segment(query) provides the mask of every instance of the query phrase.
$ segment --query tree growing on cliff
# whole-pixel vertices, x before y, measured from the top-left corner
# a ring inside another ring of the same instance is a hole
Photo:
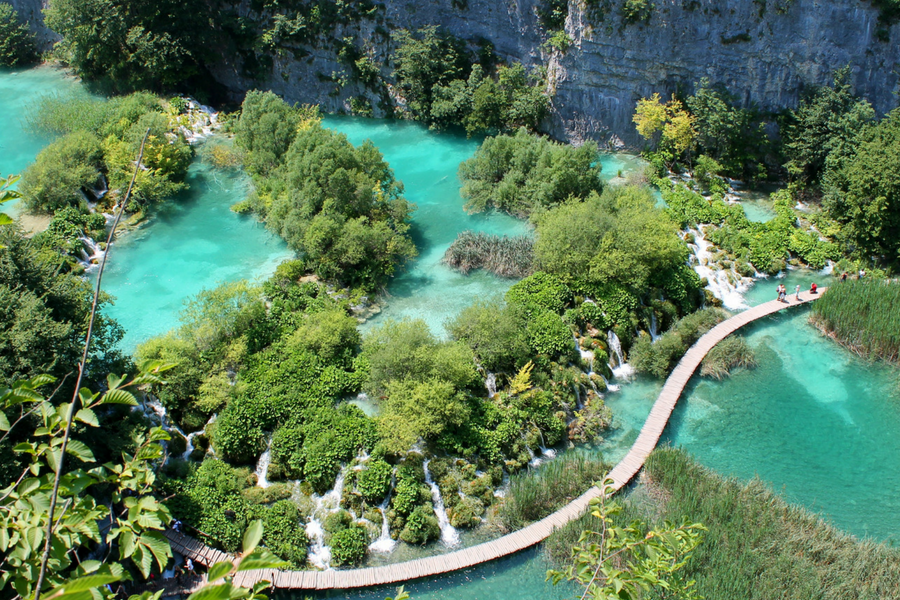
[[[670,169],[675,163],[683,159],[690,163],[690,152],[694,144],[697,133],[695,127],[696,118],[685,108],[683,103],[674,96],[668,102],[663,103],[659,94],[655,92],[651,98],[644,98],[638,101],[633,119],[639,134],[651,143],[651,147],[656,151]]]
[[[35,46],[34,36],[26,23],[22,23],[16,10],[9,3],[0,3],[0,67],[14,67],[32,62],[37,58]]]

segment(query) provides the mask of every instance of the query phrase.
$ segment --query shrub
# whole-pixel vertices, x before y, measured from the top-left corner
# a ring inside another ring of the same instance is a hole
[[[654,343],[648,335],[643,334],[631,348],[630,361],[637,372],[644,373],[660,378],[665,378],[685,353],[702,335],[727,318],[727,313],[718,308],[707,308],[684,317]]]
[[[508,303],[515,304],[525,307],[535,307],[556,313],[561,313],[572,299],[572,292],[558,276],[539,271],[513,285],[506,293],[506,299]]]
[[[544,310],[532,315],[529,319],[526,329],[526,334],[531,348],[536,354],[554,357],[570,354],[573,350],[573,336],[572,332],[559,315],[553,312]]]
[[[102,155],[100,140],[89,132],[73,132],[53,142],[39,153],[34,164],[28,167],[23,174],[21,192],[28,210],[35,212],[53,212],[60,209],[72,206],[83,210],[87,208],[83,190],[93,188],[100,180],[100,170]]]
[[[0,3],[0,67],[14,67],[33,62],[36,58],[34,35],[30,30],[27,24],[21,22],[15,9],[9,3]]]
[[[309,541],[304,528],[300,522],[300,514],[296,506],[290,500],[279,500],[266,511],[264,521],[264,543],[274,554],[291,563],[293,568],[301,568],[305,566]]]
[[[358,564],[365,558],[368,548],[369,539],[365,528],[360,526],[356,525],[343,529],[334,534],[331,539],[331,547],[332,559],[337,566]]]
[[[521,216],[554,206],[572,198],[585,198],[592,191],[602,190],[598,149],[594,143],[586,143],[577,148],[560,144],[527,132],[523,127],[514,135],[500,135],[486,139],[472,157],[460,165],[459,176],[463,183],[461,194],[467,201],[465,207],[469,212],[482,212],[493,208]]]
[[[498,301],[478,302],[462,310],[457,317],[447,324],[447,328],[453,338],[466,343],[473,351],[484,368],[490,371],[513,372],[528,361],[531,355],[527,337],[521,323],[514,310]]]
[[[379,503],[386,496],[390,489],[392,473],[393,469],[390,464],[382,460],[373,459],[368,462],[365,469],[359,472],[357,485],[360,492],[365,500],[372,503]]]
[[[440,529],[438,521],[434,514],[431,504],[430,503],[417,507],[409,516],[404,527],[399,536],[402,541],[411,544],[418,544],[423,545],[440,537]]]

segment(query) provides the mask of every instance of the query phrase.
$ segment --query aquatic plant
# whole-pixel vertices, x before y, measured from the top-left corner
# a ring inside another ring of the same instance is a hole
[[[720,380],[728,378],[734,368],[752,368],[756,366],[757,362],[753,351],[742,336],[730,336],[717,344],[703,359],[700,372],[701,376],[705,376]]]
[[[534,254],[534,239],[530,236],[501,236],[467,230],[460,233],[445,253],[443,262],[465,274],[473,270],[484,269],[501,277],[522,278],[531,274],[533,270]]]
[[[900,284],[885,281],[865,280],[849,280],[831,286],[812,306],[811,321],[824,332],[840,343],[861,356],[881,359],[895,363],[900,362]]]
[[[650,484],[642,484],[633,496],[615,522],[617,526],[626,526],[636,519],[658,524],[664,520],[677,521],[687,517],[706,526],[705,541],[694,552],[684,571],[684,577],[696,580],[696,593],[705,598],[737,598],[759,600],[777,597],[792,600],[815,598],[830,600],[896,598],[900,583],[900,550],[869,540],[861,540],[840,531],[803,507],[791,505],[758,480],[747,482],[722,477],[700,465],[681,449],[659,448],[652,453],[644,467]],[[591,522],[589,515],[553,533],[544,548],[559,565],[568,561],[571,548]]]
[[[506,495],[498,510],[498,515],[502,524],[509,529],[518,529],[543,518],[585,492],[596,482],[602,480],[610,468],[602,459],[585,454],[569,453],[550,462],[538,469],[534,469],[512,476]]]

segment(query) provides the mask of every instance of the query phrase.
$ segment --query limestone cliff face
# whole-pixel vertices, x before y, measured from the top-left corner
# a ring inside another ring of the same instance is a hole
[[[21,19],[29,24],[31,30],[35,32],[37,45],[41,51],[50,49],[55,42],[59,40],[59,36],[44,25],[43,16],[41,10],[49,4],[49,0],[2,0],[12,5],[17,11]]]
[[[337,29],[331,37],[335,41],[351,35],[378,62],[387,65],[391,45],[386,30],[440,25],[459,38],[491,40],[499,56],[531,66],[546,66],[554,93],[552,113],[545,126],[558,139],[607,141],[615,136],[632,145],[638,142],[630,119],[637,99],[658,92],[665,96],[677,90],[689,92],[702,77],[726,85],[743,104],[773,110],[795,105],[803,86],[829,84],[833,70],[850,64],[857,92],[870,100],[881,114],[897,106],[900,81],[900,25],[878,34],[878,11],[866,0],[657,0],[647,22],[625,24],[621,10],[624,0],[589,0],[570,0],[566,31],[574,43],[565,53],[546,50],[546,36],[535,13],[543,0],[383,0],[384,8],[377,18]],[[348,72],[329,42],[314,46],[281,47],[273,55],[273,67],[257,79],[248,78],[238,56],[228,52],[211,68],[214,76],[237,96],[249,89],[271,89],[292,102],[320,103],[326,111],[348,109],[350,97],[368,96],[378,116],[380,96],[351,79],[342,83],[332,76]],[[11,0],[30,19],[45,0]],[[231,4],[239,13],[252,16],[248,0]]]
[[[540,0],[385,0],[384,22],[390,27],[413,29],[436,23],[463,39],[485,38],[491,41],[499,55],[532,66],[547,66],[554,95],[552,114],[545,126],[558,139],[608,141],[615,136],[630,144],[639,143],[630,120],[637,100],[658,91],[664,96],[679,90],[689,92],[702,77],[724,84],[744,104],[771,110],[794,106],[804,86],[829,84],[834,70],[850,64],[857,92],[869,99],[882,114],[897,106],[900,64],[900,27],[890,28],[884,41],[878,39],[878,11],[864,0],[657,0],[648,22],[625,24],[621,12],[622,0],[593,0],[594,10],[587,9],[583,0],[570,0],[566,31],[574,43],[565,53],[546,50],[546,36],[535,13]],[[276,58],[272,76],[258,83],[237,77],[237,70],[223,63],[216,71],[221,81],[237,91],[253,87],[270,88],[292,101],[319,102],[328,110],[346,108],[348,98],[361,94],[376,97],[354,82],[339,88],[321,77],[344,69],[331,51],[309,49],[309,55],[297,61],[288,53]],[[373,24],[363,23],[335,36],[354,35],[366,42],[375,58],[387,63],[389,44]],[[597,6],[609,9],[604,16]]]

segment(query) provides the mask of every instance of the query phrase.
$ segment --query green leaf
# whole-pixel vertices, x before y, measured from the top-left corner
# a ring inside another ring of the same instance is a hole
[[[109,584],[121,580],[121,576],[117,576],[112,573],[105,573],[103,574],[93,574],[71,580],[54,589],[48,596],[57,598],[64,597],[98,588]]]
[[[275,569],[288,567],[288,563],[278,558],[267,549],[263,547],[254,549],[251,553],[244,556],[237,567],[237,572],[241,572],[259,569]]]
[[[167,540],[162,533],[153,531],[143,533],[140,537],[140,542],[148,547],[156,559],[162,571],[172,554],[171,549]]]
[[[10,424],[7,418],[4,413],[0,410],[0,431],[10,431]]]
[[[245,555],[253,552],[261,540],[263,533],[263,520],[256,520],[251,522],[244,534],[242,548]]]
[[[132,406],[137,406],[138,403],[134,396],[129,392],[119,389],[109,390],[106,394],[104,394],[101,400],[101,404],[120,404]]]
[[[54,383],[57,379],[50,375],[45,374],[41,374],[34,377],[29,382],[32,387],[35,388],[52,383]]]
[[[195,592],[188,597],[188,600],[229,600],[231,597],[233,586],[227,582],[222,584],[210,586],[208,585]]]
[[[89,425],[93,427],[99,427],[99,422],[95,414],[92,410],[88,409],[81,409],[75,414],[75,419],[85,424]]]
[[[107,375],[108,389],[111,390],[117,389],[125,379],[125,376],[119,376],[111,373]]]
[[[8,225],[13,223],[13,219],[8,216],[8,215],[4,213],[0,213],[0,226],[4,225]]]
[[[69,440],[67,447],[67,452],[85,462],[93,462],[95,459],[93,453],[87,445],[78,440]]]
[[[213,582],[224,577],[230,573],[234,565],[225,561],[214,564],[208,571],[208,581]]]

